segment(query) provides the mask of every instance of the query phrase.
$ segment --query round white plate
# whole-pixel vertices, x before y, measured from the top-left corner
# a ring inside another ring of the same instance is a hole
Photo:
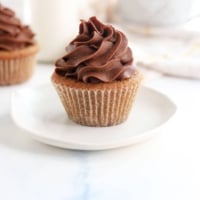
[[[43,85],[43,86],[24,89],[17,91],[12,94],[12,103],[11,114],[13,119],[18,126],[22,128],[35,139],[41,142],[59,147],[65,148],[87,150],[100,150],[120,147],[140,142],[152,136],[164,124],[173,116],[176,110],[175,104],[166,96],[152,89],[142,86],[139,91],[135,104],[127,121],[119,125],[110,127],[88,127],[77,124],[69,120],[52,85]]]

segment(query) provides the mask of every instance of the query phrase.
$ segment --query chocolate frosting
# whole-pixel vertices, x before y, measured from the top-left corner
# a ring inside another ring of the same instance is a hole
[[[126,36],[121,32],[113,28],[112,26],[103,24],[95,17],[91,17],[88,21],[81,20],[79,30],[79,34],[66,48],[67,54],[62,58],[57,60],[55,64],[56,68],[55,72],[62,76],[78,79],[76,80],[91,83],[108,82],[112,82],[116,80],[123,80],[131,77],[135,71],[133,63],[133,58],[131,49],[129,48]]]
[[[0,6],[0,51],[10,51],[23,48],[33,44],[34,42],[33,38],[34,36],[33,32],[32,32],[28,26],[23,26],[18,18],[17,19],[14,12],[8,8],[4,7],[1,3]]]

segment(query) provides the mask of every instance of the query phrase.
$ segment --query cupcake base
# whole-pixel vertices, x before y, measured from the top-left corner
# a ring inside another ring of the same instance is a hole
[[[34,71],[35,61],[36,61],[35,56],[38,51],[39,48],[37,44],[19,50],[8,52],[4,51],[0,51],[0,85],[10,85],[19,83],[23,82],[27,80],[32,76]]]
[[[117,81],[110,83],[103,83],[93,84],[80,82],[73,79],[62,77],[58,75],[54,72],[51,79],[66,111],[68,115],[69,119],[79,124],[87,126],[101,126],[99,127],[107,126],[111,126],[119,124],[125,121],[128,116],[137,93],[138,88],[140,84],[142,77],[140,73],[136,71],[132,78],[121,81]]]

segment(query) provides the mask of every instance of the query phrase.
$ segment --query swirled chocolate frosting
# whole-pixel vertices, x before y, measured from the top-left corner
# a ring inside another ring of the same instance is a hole
[[[113,28],[112,26],[103,24],[95,17],[91,17],[88,21],[81,20],[79,29],[79,33],[75,39],[66,47],[67,54],[62,58],[57,60],[55,64],[56,68],[55,72],[60,75],[63,76],[76,79],[76,80],[89,83],[110,82],[117,80],[123,80],[131,77],[134,72],[132,51],[128,46],[127,38],[123,33]]]
[[[33,44],[34,43],[33,39],[34,35],[33,33],[28,26],[23,26],[18,18],[17,19],[14,12],[8,8],[4,7],[1,3],[0,5],[0,51],[10,51],[23,48]]]

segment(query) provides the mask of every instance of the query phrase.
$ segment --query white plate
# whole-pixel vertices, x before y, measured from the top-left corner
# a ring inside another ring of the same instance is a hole
[[[32,137],[41,142],[51,145],[64,148],[88,150],[100,150],[120,147],[140,142],[152,136],[164,124],[173,116],[176,110],[175,104],[166,96],[152,89],[142,86],[139,91],[135,104],[127,121],[120,125],[109,127],[88,127],[79,125],[69,120],[54,89],[51,85],[43,85],[43,86],[20,90],[13,93],[12,98],[12,106],[11,113],[13,119],[18,126],[26,130]]]

